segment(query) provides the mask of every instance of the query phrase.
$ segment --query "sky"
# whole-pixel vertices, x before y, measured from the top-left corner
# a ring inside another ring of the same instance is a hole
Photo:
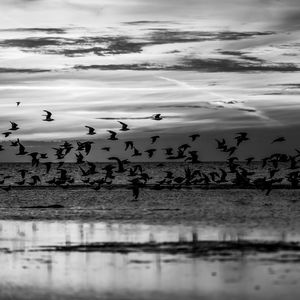
[[[0,161],[16,161],[15,149],[9,146],[9,141],[19,139],[31,150],[44,152],[66,140],[76,143],[91,138],[95,143],[94,150],[90,155],[89,160],[101,161],[111,154],[124,155],[124,140],[134,140],[141,149],[151,148],[150,135],[161,135],[156,148],[173,147],[190,141],[189,134],[200,133],[200,139],[193,144],[194,150],[199,150],[202,160],[224,160],[227,156],[215,150],[216,144],[215,139],[224,137],[233,145],[236,132],[247,131],[251,140],[240,147],[238,154],[242,159],[254,154],[258,159],[275,151],[287,151],[293,154],[294,149],[300,146],[298,141],[300,125],[300,83],[299,79],[300,63],[300,6],[298,0],[228,0],[222,2],[218,0],[40,0],[0,0],[0,127],[3,133],[9,129],[10,121],[18,123],[20,129],[7,138],[1,137],[0,144],[7,150],[0,152]],[[42,122],[43,110],[52,111],[55,122]],[[107,130],[117,130],[119,140],[114,142],[106,140],[109,136]],[[269,144],[273,139],[280,136],[286,136],[287,141],[282,144]],[[118,121],[126,122],[131,130],[124,133],[119,131],[120,125]],[[85,125],[94,127],[97,134],[89,138]],[[160,121],[154,121],[149,117],[160,112],[164,118]],[[100,150],[105,146],[110,146],[114,149],[109,155]],[[162,152],[158,151],[152,160],[163,160]],[[16,101],[21,101],[20,106],[16,107]]]

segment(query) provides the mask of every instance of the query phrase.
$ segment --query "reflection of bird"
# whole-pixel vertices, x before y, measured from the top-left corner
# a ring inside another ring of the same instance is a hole
[[[54,120],[52,117],[51,119],[52,113],[46,110],[42,110],[47,113],[45,114],[47,115],[42,115],[46,117],[43,121],[48,121],[46,122],[54,121]]]
[[[128,131],[129,130],[128,125],[120,121],[118,121],[122,126],[123,127],[119,130],[122,131]]]
[[[272,144],[276,142],[283,142],[287,140],[283,137],[279,137],[275,139],[270,143]]]
[[[89,130],[87,134],[88,135],[95,135],[96,133],[94,128],[89,126],[84,126]]]
[[[111,130],[106,130],[111,134],[110,137],[109,136],[108,140],[118,140],[118,138],[116,138],[117,133]]]
[[[161,114],[156,114],[152,116],[153,121],[154,120],[158,120],[157,121],[164,119],[161,117]]]

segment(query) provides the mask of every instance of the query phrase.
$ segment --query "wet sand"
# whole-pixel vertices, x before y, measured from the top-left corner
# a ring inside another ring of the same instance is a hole
[[[0,193],[0,265],[0,299],[230,299],[297,299],[299,294],[300,268],[300,190],[274,190],[269,197],[256,190],[201,190],[197,189],[164,191],[142,190],[140,199],[136,202],[132,201],[130,190],[124,189],[103,190],[46,188],[15,190]]]

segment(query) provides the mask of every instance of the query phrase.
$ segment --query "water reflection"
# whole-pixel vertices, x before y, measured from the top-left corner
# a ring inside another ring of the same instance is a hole
[[[211,240],[230,241],[245,239],[254,239],[284,241],[299,241],[299,235],[286,232],[255,230],[248,231],[229,228],[220,228],[176,225],[172,226],[149,225],[141,224],[63,222],[33,221],[0,221],[0,248],[6,248],[13,251],[2,251],[0,255],[0,296],[9,295],[14,299],[22,298],[26,294],[28,299],[54,299],[59,298],[94,299],[98,298],[123,299],[138,298],[151,299],[196,299],[200,298],[227,299],[253,298],[258,299],[298,299],[298,287],[300,275],[300,264],[293,262],[268,261],[242,256],[232,261],[212,260],[181,255],[174,255],[158,253],[130,253],[126,254],[91,252],[31,252],[30,250],[43,246],[58,245],[85,244],[95,242],[147,242]]]

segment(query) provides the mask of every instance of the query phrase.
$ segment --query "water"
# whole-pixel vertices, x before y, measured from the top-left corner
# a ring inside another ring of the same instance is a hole
[[[300,235],[287,235],[282,232],[258,230],[241,231],[237,229],[198,226],[130,224],[98,222],[25,221],[1,221],[0,232],[1,250],[0,297],[8,296],[12,299],[84,299],[204,299],[208,298],[213,299],[297,299],[300,269],[299,261],[295,260],[293,255],[298,253],[288,253],[285,257],[279,253],[243,253],[239,252],[229,259],[216,256],[197,257],[179,254],[133,252],[126,253],[78,252],[43,251],[46,246],[83,244],[87,245],[94,242],[122,242],[157,243],[165,241],[191,241],[196,232],[198,240],[227,241],[235,241],[239,239],[257,241],[271,240],[280,242],[299,241]]]

